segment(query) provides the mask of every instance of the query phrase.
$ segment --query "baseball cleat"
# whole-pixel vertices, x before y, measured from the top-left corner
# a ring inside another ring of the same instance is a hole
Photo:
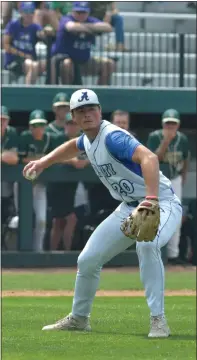
[[[62,319],[58,321],[54,324],[44,326],[42,329],[43,330],[61,330],[80,331],[91,331],[91,327],[89,322],[89,318],[81,318],[83,317],[74,318],[71,313],[69,315]]]
[[[169,336],[170,336],[170,330],[167,324],[167,322],[164,316],[152,316],[150,322],[150,331],[148,335],[149,338],[165,338]]]

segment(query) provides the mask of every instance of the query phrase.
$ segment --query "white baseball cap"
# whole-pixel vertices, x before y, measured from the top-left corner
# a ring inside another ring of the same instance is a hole
[[[73,93],[70,100],[70,109],[71,111],[82,106],[89,105],[100,105],[98,98],[95,92],[89,89],[80,89]]]

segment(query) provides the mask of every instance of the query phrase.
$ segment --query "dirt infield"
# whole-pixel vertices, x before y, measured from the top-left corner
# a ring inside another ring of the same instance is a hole
[[[6,269],[8,268],[2,269],[2,274],[17,274],[22,273],[20,274],[39,273],[44,273],[42,274],[49,273],[76,273],[77,268],[72,267],[72,268],[67,267],[65,268],[32,268],[26,269],[16,268]],[[137,267],[118,267],[116,268],[105,268],[101,271],[111,273],[132,273],[139,272],[139,268]],[[196,267],[194,266],[182,267],[184,266],[166,266],[165,270],[167,271],[165,272],[192,272],[196,271]]]
[[[21,291],[13,291],[9,290],[7,291],[2,291],[2,297],[56,297],[63,296],[67,297],[69,296],[73,296],[73,291],[45,291],[39,290],[31,291],[33,290]],[[144,291],[138,290],[125,290],[121,291],[107,290],[98,290],[96,296],[99,297],[140,297],[144,296]],[[172,291],[169,290],[165,292],[166,297],[167,296],[195,296],[197,292],[190,290],[175,290],[177,291],[172,290]]]

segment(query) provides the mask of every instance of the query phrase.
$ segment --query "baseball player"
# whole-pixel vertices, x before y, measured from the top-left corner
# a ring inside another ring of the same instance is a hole
[[[9,125],[10,117],[7,107],[1,106],[1,164],[7,164],[11,166],[17,165],[18,161],[18,136],[15,128]],[[13,213],[17,214],[16,213],[17,207],[17,201],[16,197],[15,188],[16,183],[12,183],[5,181],[1,181],[1,220],[3,225],[10,214],[8,209],[15,207]],[[16,229],[18,225],[18,216],[14,216],[11,221],[15,224]],[[14,206],[12,206],[13,202],[14,197]]]
[[[91,330],[89,318],[93,302],[99,283],[101,269],[109,260],[129,247],[136,241],[139,261],[141,279],[144,285],[147,301],[151,315],[151,323],[149,337],[168,337],[170,333],[165,316],[164,307],[164,268],[161,257],[161,247],[167,243],[181,222],[182,208],[179,200],[172,190],[171,183],[159,170],[158,157],[136,140],[132,135],[107,121],[102,119],[101,108],[97,95],[90,89],[80,89],[72,94],[70,101],[70,108],[73,119],[84,132],[80,137],[70,140],[39,160],[31,162],[25,167],[23,172],[24,176],[31,175],[36,172],[37,176],[45,169],[55,163],[67,160],[85,151],[97,175],[115,199],[122,201],[115,211],[98,226],[89,239],[78,259],[78,266],[72,310],[70,314],[55,324],[44,326],[42,330],[82,330],[87,331]]]
[[[21,133],[19,141],[19,154],[24,164],[30,163],[29,161],[41,158],[44,155],[51,151],[54,147],[54,143],[55,139],[51,134],[45,132],[45,128],[47,121],[44,112],[40,110],[35,110],[30,114],[29,121],[29,129]],[[37,181],[33,183],[33,206],[35,214],[35,226],[33,243],[34,245],[34,250],[38,252],[43,251],[43,245],[46,227],[46,212],[47,206],[46,193],[46,189],[45,185]]]
[[[69,114],[69,102],[68,97],[66,93],[57,93],[54,98],[53,101],[53,111],[55,115],[55,120],[49,124],[46,128],[46,132],[48,132],[58,135],[64,134],[65,117],[68,112]]]
[[[177,110],[173,109],[168,109],[163,113],[162,118],[162,129],[154,131],[149,135],[147,147],[152,151],[157,154],[159,159],[160,165],[160,169],[164,175],[171,180],[173,189],[181,201],[182,198],[182,192],[183,184],[185,183],[188,169],[189,157],[189,149],[188,140],[185,134],[182,133],[178,130],[180,126],[180,115]],[[173,265],[184,264],[184,261],[179,258],[180,227],[178,227],[177,230],[168,243],[167,247],[168,255],[168,259],[169,263]]]

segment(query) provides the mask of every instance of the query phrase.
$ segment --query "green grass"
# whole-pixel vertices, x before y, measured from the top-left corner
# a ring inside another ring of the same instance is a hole
[[[71,298],[57,297],[53,298],[2,298],[2,360],[9,360],[125,360],[196,360],[195,345],[195,333],[196,325],[195,308],[196,304],[195,297],[172,297],[166,298],[166,312],[173,336],[167,339],[148,339],[147,335],[149,327],[149,312],[144,298],[96,298],[94,304],[92,315],[92,333],[66,332],[41,332],[42,325],[51,323],[67,314],[71,307]]]
[[[22,274],[17,272],[15,274],[11,273],[4,273],[2,276],[2,289],[5,290],[73,290],[76,275],[75,272],[55,273],[51,273],[34,272],[26,274]],[[137,290],[142,289],[142,285],[139,276],[139,272],[110,272],[112,273],[103,271],[101,276],[100,289],[105,290]],[[173,290],[179,290],[183,289],[194,290],[196,289],[196,271],[176,272],[172,272],[166,271],[166,289]]]

